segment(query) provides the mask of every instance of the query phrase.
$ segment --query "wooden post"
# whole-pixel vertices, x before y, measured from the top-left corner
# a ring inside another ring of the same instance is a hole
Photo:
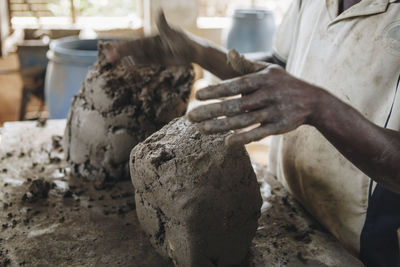
[[[3,39],[2,26],[0,22],[0,57],[4,56],[3,55],[3,47],[2,42],[3,44]],[[2,15],[1,13],[0,16],[0,20],[1,22]]]
[[[7,8],[7,12],[6,17],[8,25],[8,33],[12,32],[11,31],[12,26],[11,21],[11,1],[9,0],[7,0],[5,4],[6,4]]]
[[[152,24],[152,4],[151,0],[143,0],[143,6],[142,4],[143,10],[143,23],[144,31],[145,35],[151,35],[153,32],[154,34],[154,28]]]
[[[72,22],[74,25],[76,22],[76,15],[75,11],[74,0],[70,0],[70,7]]]
[[[10,0],[0,0],[0,57],[2,54],[2,49],[3,49],[2,45],[3,41],[6,37],[10,35],[11,31],[11,21],[10,4]]]

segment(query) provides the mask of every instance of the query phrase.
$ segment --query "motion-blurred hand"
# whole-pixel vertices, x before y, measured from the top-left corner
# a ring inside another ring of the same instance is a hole
[[[139,38],[135,40],[115,42],[108,46],[105,52],[107,60],[112,63],[122,60],[128,64],[143,65],[153,64],[172,65],[185,65],[194,61],[196,56],[198,53],[198,49],[196,44],[195,37],[184,31],[170,27],[163,12],[160,12],[157,22],[157,26],[159,31],[159,35],[143,38]]]
[[[251,130],[233,134],[226,140],[228,144],[238,143],[243,144],[259,140],[267,136],[281,134],[291,131],[303,124],[311,123],[319,97],[324,90],[293,77],[278,65],[253,62],[246,60],[235,51],[231,51],[228,55],[228,61],[237,72],[250,74],[207,87],[197,92],[196,99],[205,100],[242,95],[242,97],[225,100],[221,102],[198,107],[189,113],[189,119],[194,122],[200,122],[201,129],[206,133],[214,133],[242,129],[250,126],[259,125]]]

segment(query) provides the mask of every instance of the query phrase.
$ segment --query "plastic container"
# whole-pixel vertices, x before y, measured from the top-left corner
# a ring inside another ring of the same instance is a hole
[[[272,11],[264,9],[258,9],[252,8],[250,9],[236,9],[233,15],[231,24],[227,34],[226,43],[226,47],[229,49],[235,49],[241,53],[270,52],[272,51],[273,36],[276,28]]]
[[[85,79],[89,69],[97,59],[97,46],[99,39],[91,39],[81,40],[76,37],[69,37],[60,39],[51,42],[50,49],[47,54],[49,61],[47,68],[45,82],[45,98],[47,107],[49,112],[50,118],[55,119],[61,119],[67,117],[71,102],[74,96],[79,92],[82,83]]]

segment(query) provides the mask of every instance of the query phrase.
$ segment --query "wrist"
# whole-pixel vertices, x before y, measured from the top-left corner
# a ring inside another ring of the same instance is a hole
[[[190,40],[190,47],[192,47],[192,52],[191,59],[192,63],[196,63],[197,64],[202,65],[203,61],[204,61],[204,57],[206,54],[206,48],[204,45],[193,40]]]
[[[309,124],[317,128],[321,127],[324,123],[330,119],[335,112],[336,108],[334,107],[335,97],[325,90],[317,87],[316,88],[310,109],[311,111],[307,120],[307,124]]]

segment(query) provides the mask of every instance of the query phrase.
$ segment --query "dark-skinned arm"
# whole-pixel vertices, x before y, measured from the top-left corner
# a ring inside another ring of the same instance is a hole
[[[267,136],[287,133],[305,124],[313,126],[319,131],[351,162],[367,175],[390,190],[400,193],[400,133],[396,131],[385,129],[374,124],[365,118],[356,110],[323,89],[296,78],[288,73],[281,67],[271,64],[256,72],[215,85],[207,87],[197,92],[196,97],[201,100],[216,99],[232,96],[243,96],[199,107],[189,113],[189,119],[199,123],[200,128],[206,133],[212,133],[243,129],[247,127],[256,125],[258,126],[250,130],[237,132],[229,136],[226,141],[229,144],[244,144],[262,139]],[[240,72],[240,66],[251,64],[231,60],[234,69]],[[229,53],[242,60],[236,53]]]
[[[157,24],[159,35],[127,41],[115,42],[113,45],[109,44],[105,53],[107,58],[111,62],[115,62],[124,59],[129,59],[124,61],[129,65],[146,65],[150,64],[173,65],[186,65],[192,63],[196,63],[223,80],[236,77],[242,74],[234,70],[227,61],[227,50],[214,44],[211,42],[193,35],[180,29],[173,28],[168,23],[162,11],[158,16]],[[258,59],[252,58],[252,60],[269,61],[267,62],[284,64],[278,61],[275,57],[267,55],[263,55],[263,57]]]
[[[228,61],[227,52],[228,51],[223,48],[215,45],[206,41],[199,41],[192,44],[197,47],[195,55],[196,56],[193,62],[199,64],[203,68],[212,73],[218,77],[223,80],[234,78],[242,75],[232,68]],[[259,61],[260,62],[270,63],[277,64],[285,68],[285,63],[279,60],[271,54],[259,54],[249,58],[249,59],[255,62]]]
[[[380,127],[372,123],[356,110],[333,96],[326,93],[321,95],[317,111],[313,116],[311,122],[324,136],[329,141],[350,161],[362,171],[378,183],[395,192],[400,193],[400,132]]]

